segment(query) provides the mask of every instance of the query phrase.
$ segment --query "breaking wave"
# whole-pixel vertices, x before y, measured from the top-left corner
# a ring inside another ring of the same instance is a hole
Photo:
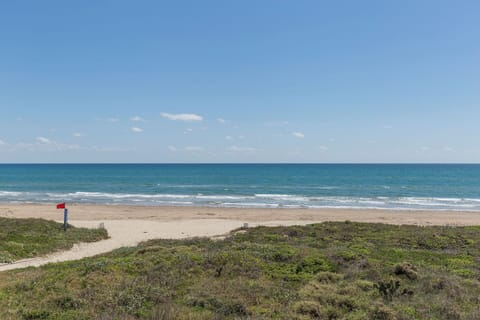
[[[126,193],[83,192],[56,193],[0,191],[0,202],[7,203],[53,203],[62,201],[83,204],[114,204],[158,206],[204,206],[250,208],[357,208],[380,209],[429,210],[474,211],[480,211],[480,199],[472,198],[416,197],[386,197],[382,196],[376,197],[309,196],[286,194],[261,194],[241,195],[221,194],[217,195],[205,194],[148,194]]]

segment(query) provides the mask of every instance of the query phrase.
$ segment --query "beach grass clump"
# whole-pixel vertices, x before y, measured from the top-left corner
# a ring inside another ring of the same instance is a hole
[[[75,243],[84,242],[93,242],[106,239],[108,236],[106,229],[94,229],[76,228],[70,225],[65,233],[62,224],[47,220],[41,219],[17,219],[0,217],[0,263],[10,263],[17,260],[39,256],[61,250],[69,250]]]
[[[152,240],[131,248],[123,248],[110,253],[77,261],[52,264],[36,269],[32,268],[0,273],[0,319],[290,319],[477,319],[480,314],[480,271],[478,262],[480,258],[480,227],[434,227],[400,226],[378,224],[330,222],[300,227],[252,228],[236,232],[222,241],[199,238],[184,240]]]

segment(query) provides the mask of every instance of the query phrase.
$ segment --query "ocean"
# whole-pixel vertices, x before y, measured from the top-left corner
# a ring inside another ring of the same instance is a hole
[[[480,165],[472,164],[0,164],[0,203],[53,203],[62,202],[82,204],[144,205],[151,206],[201,206],[255,208],[361,208],[480,211]]]

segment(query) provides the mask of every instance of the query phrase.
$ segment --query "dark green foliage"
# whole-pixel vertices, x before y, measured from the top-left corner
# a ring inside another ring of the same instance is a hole
[[[70,225],[65,233],[63,230],[63,224],[52,221],[40,219],[18,219],[4,218],[0,217],[0,263],[8,263],[25,258],[29,258],[57,251],[70,249],[75,243],[82,242],[93,242],[108,238],[106,230],[102,229],[94,229],[76,228]]]
[[[381,296],[387,301],[392,301],[393,297],[398,294],[400,287],[400,282],[399,280],[393,281],[395,280],[391,280],[388,282],[380,281],[379,283],[375,285],[375,288],[377,288]],[[407,293],[406,288],[402,293],[402,294],[406,294]]]
[[[23,313],[22,314],[22,318],[25,320],[37,320],[48,319],[50,315],[50,312],[42,310],[43,311],[33,310]]]
[[[203,239],[149,241],[135,248],[123,248],[108,254],[82,260],[4,273],[0,273],[0,319],[272,319],[403,319],[480,319],[480,246],[480,227],[427,227],[348,223],[325,223],[301,227],[254,228],[241,231],[222,241]]]

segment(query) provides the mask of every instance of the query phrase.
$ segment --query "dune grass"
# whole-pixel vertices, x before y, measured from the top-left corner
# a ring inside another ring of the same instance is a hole
[[[42,255],[56,251],[70,249],[74,243],[99,241],[108,237],[106,230],[102,229],[91,229],[68,227],[66,232],[63,231],[63,224],[41,219],[22,219],[0,218],[0,263],[9,263],[18,260]]]
[[[301,227],[256,228],[239,231],[221,242],[205,239],[149,241],[137,247],[120,249],[108,254],[73,262],[51,264],[38,269],[33,268],[0,273],[0,319],[274,319],[480,319],[480,227],[418,227],[344,222],[346,223],[325,223]]]

